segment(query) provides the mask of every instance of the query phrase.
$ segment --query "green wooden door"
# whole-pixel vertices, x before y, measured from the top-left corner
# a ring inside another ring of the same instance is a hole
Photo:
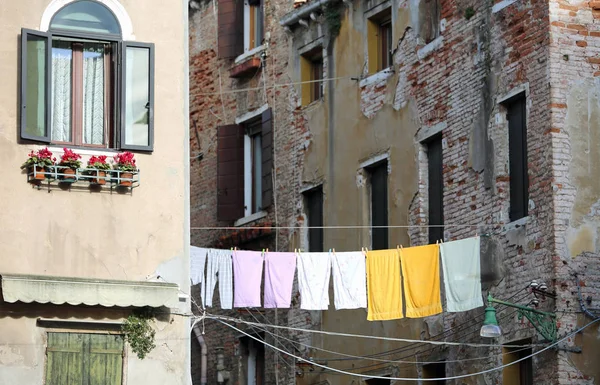
[[[122,375],[124,342],[122,336],[117,335],[70,333],[48,333],[48,339],[46,377],[46,385],[122,385]]]

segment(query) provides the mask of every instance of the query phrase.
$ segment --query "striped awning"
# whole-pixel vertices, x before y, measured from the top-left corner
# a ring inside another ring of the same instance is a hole
[[[99,305],[109,307],[115,306],[124,307],[141,307],[145,306],[156,307],[176,307],[178,303],[178,285],[170,283],[90,279],[80,278],[6,274],[0,274],[2,285],[2,296],[5,302],[43,303],[81,305]]]

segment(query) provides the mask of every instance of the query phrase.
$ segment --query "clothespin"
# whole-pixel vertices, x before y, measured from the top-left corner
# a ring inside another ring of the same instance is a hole
[[[269,250],[269,249],[267,247],[266,252],[267,254]]]
[[[479,236],[478,235],[478,232],[476,231],[475,237]]]
[[[440,240],[436,240],[436,245],[438,245],[439,241]]]
[[[333,248],[333,252],[335,255],[335,248]]]

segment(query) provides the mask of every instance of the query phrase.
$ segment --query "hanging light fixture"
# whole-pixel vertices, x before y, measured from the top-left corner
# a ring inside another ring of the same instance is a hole
[[[480,330],[480,336],[488,338],[496,338],[501,336],[502,334],[501,328],[499,327],[496,316],[496,309],[489,303],[487,308],[485,310],[485,316],[483,324]]]
[[[557,330],[556,321],[556,315],[552,313],[540,311],[529,307],[498,300],[492,297],[491,293],[488,294],[488,306],[485,311],[485,316],[483,325],[480,330],[480,337],[496,338],[502,335],[501,329],[498,324],[496,316],[496,310],[491,303],[496,303],[517,309],[519,319],[524,317],[528,319],[537,331],[547,340],[552,342],[556,341]]]

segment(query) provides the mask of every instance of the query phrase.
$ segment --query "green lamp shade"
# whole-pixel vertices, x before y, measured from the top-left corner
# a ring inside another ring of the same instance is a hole
[[[482,326],[480,330],[480,336],[488,338],[496,338],[502,335],[501,329],[498,324],[496,317],[496,311],[494,307],[488,306],[485,311],[485,318]]]

